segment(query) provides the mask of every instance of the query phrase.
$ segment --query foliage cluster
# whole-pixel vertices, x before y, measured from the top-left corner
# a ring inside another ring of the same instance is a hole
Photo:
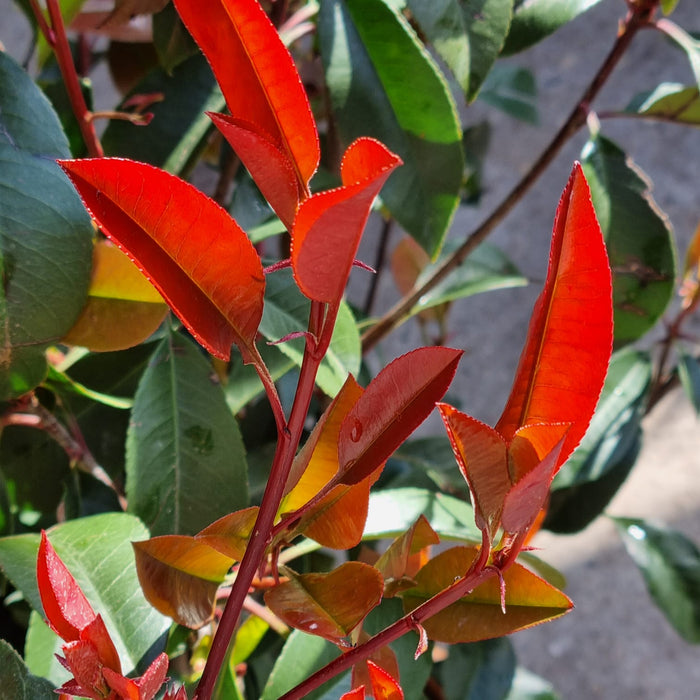
[[[559,617],[572,609],[555,572],[526,549],[537,529],[577,532],[601,514],[634,465],[641,447],[643,417],[678,380],[700,411],[698,347],[683,331],[700,302],[700,228],[678,277],[670,225],[651,200],[649,182],[620,147],[603,134],[604,115],[700,126],[700,43],[671,19],[676,1],[628,0],[614,44],[576,106],[536,163],[483,223],[462,240],[445,239],[456,209],[480,197],[487,126],[462,123],[457,104],[481,100],[520,119],[533,120],[533,75],[498,62],[535,44],[595,4],[595,0],[319,0],[210,0],[118,0],[108,16],[92,16],[79,0],[20,1],[37,33],[35,77],[0,52],[0,329],[0,561],[8,636],[0,642],[0,682],[17,698],[69,697],[150,698],[418,698],[526,697],[505,635]],[[466,296],[528,283],[504,252],[485,240],[571,137],[585,126],[591,133],[556,208],[547,276],[534,309],[510,396],[494,428],[459,410],[459,397],[447,393],[464,351],[446,347],[453,307]],[[698,549],[681,534],[644,521],[620,518],[615,521],[655,600],[684,639],[699,641]],[[696,83],[653,85],[614,114],[595,115],[595,98],[640,29],[655,29],[686,51]],[[107,56],[124,99],[113,111],[94,111],[87,69],[98,59],[94,33],[109,37]],[[381,367],[380,341],[410,319],[431,339]],[[372,316],[377,276],[389,267],[401,300],[380,317]],[[355,258],[369,218],[381,234],[376,272]],[[370,281],[366,308],[348,303],[344,293],[351,273]],[[678,291],[682,299],[657,346],[643,345]],[[446,435],[410,437],[437,406]],[[211,198],[187,182],[205,169],[217,173]],[[140,47],[123,43],[140,31],[130,16],[153,15]],[[407,235],[390,251],[388,232],[394,224]],[[111,119],[100,138],[94,127],[99,116]]]

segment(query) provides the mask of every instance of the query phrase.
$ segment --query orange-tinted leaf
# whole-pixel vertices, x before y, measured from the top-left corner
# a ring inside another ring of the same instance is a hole
[[[307,97],[291,56],[257,0],[209,0],[204,13],[200,0],[176,0],[175,5],[181,18],[209,61],[226,100],[228,108],[233,118],[243,123],[254,124],[256,133],[266,135],[270,142],[285,155],[295,173],[301,191],[305,191],[309,181],[318,166],[319,146],[317,130]],[[248,152],[239,150],[238,155],[246,165]],[[259,152],[253,148],[254,158],[259,158]],[[270,168],[277,165],[273,160]]]
[[[439,543],[439,538],[424,515],[421,515],[407,531],[395,539],[374,565],[382,573],[385,583],[385,595],[389,595],[394,585],[406,576],[412,576],[416,572],[409,569],[412,557],[425,548]]]
[[[127,678],[108,669],[104,669],[104,675],[109,687],[117,693],[119,697],[125,700],[151,700],[158,692],[165,681],[168,668],[168,657],[166,653],[160,653],[140,678]]]
[[[134,260],[200,343],[215,356],[228,360],[231,344],[237,344],[246,362],[252,361],[257,355],[254,340],[262,314],[265,281],[260,260],[248,237],[223,209],[191,185],[165,172],[144,164],[122,159],[103,158],[61,162],[93,217],[107,235]]]
[[[216,521],[195,535],[196,540],[206,544],[233,560],[240,561],[243,557],[258,514],[258,506],[254,506],[226,515]]]
[[[79,640],[81,630],[94,620],[96,615],[77,583],[55,551],[44,531],[42,530],[37,562],[37,578],[39,591],[46,618],[49,625],[64,641],[70,642]]]
[[[555,218],[548,273],[544,288],[535,306],[511,394],[496,429],[509,442],[520,426],[535,423],[567,423],[571,425],[559,458],[559,465],[569,456],[587,429],[605,379],[612,346],[612,301],[610,268],[602,235],[591,202],[589,189],[581,168],[577,162],[562,196]]]
[[[362,700],[366,697],[365,692],[365,686],[361,685],[345,693],[341,696],[340,700]]]
[[[437,402],[448,389],[463,351],[442,347],[419,348],[394,360],[375,377],[362,396],[348,414],[341,425],[338,450],[340,469],[340,482],[348,484],[357,483],[375,470],[429,415]]]
[[[291,626],[334,642],[348,635],[381,600],[383,585],[382,577],[374,567],[358,562],[346,562],[328,574],[310,574],[296,575],[290,572],[290,579],[267,592],[265,598],[266,603],[280,619]]]
[[[695,303],[700,293],[700,224],[699,224],[690,243],[686,252],[683,275],[683,282],[681,287],[680,294],[683,300],[683,308],[688,308]]]
[[[574,606],[567,596],[516,562],[504,572],[506,613],[501,611],[501,594],[499,581],[496,576],[479,586],[471,593],[423,622],[423,626],[431,639],[451,644],[478,641],[502,636],[558,617],[569,611]],[[405,610],[409,612],[454,582],[456,577],[462,577],[480,553],[478,547],[455,547],[440,554],[431,560],[416,576],[417,587],[402,594]]]
[[[381,668],[392,677],[399,678],[399,669],[398,660],[394,651],[389,645],[385,645],[372,653],[368,658],[354,665],[352,669],[352,686],[356,688],[360,687],[371,688],[372,684],[368,668],[367,661],[371,661],[376,666]],[[371,638],[364,630],[360,630],[356,640],[357,645],[363,644]]]
[[[216,592],[233,560],[192,537],[186,536],[169,535],[133,543],[138,577],[145,596],[156,609],[182,625],[197,629],[212,617]]]
[[[357,402],[364,391],[350,374],[338,393],[319,420],[304,445],[295,458],[287,484],[288,493],[283,501],[280,509],[282,513],[294,511],[304,505],[324,487],[338,472],[338,443],[341,424],[347,414]]]
[[[292,264],[295,278],[302,292],[310,299],[333,304],[339,302],[343,294],[373,201],[394,168],[401,163],[401,159],[373,138],[360,138],[347,149],[341,165],[342,187],[317,194],[302,203],[295,220],[292,232]]]
[[[439,409],[447,430],[450,441],[460,469],[468,484],[472,499],[477,527],[488,533],[489,542],[493,541],[500,526],[501,514],[505,497],[512,486],[508,469],[507,445],[504,439],[492,428],[446,404],[439,404]]]
[[[403,692],[396,679],[384,669],[374,663],[368,659],[367,664],[373,695],[376,700],[403,700],[404,696]]]

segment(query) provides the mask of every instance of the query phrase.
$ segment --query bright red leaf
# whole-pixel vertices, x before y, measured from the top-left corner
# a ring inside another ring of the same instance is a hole
[[[59,557],[48,539],[46,533],[42,530],[37,563],[37,578],[39,591],[46,618],[49,625],[64,641],[71,642],[79,640],[81,631],[95,619],[96,615],[79,586]]]
[[[613,329],[611,273],[603,237],[591,201],[590,192],[581,167],[577,162],[556,211],[547,280],[535,306],[511,394],[495,429],[509,442],[520,427],[535,423],[568,423],[570,427],[558,459],[559,466],[565,461],[580,441],[588,426],[604,383],[612,347]]]
[[[394,360],[376,376],[343,421],[340,432],[338,450],[340,470],[338,479],[341,483],[352,484],[357,483],[370,474],[393,453],[396,448],[424,421],[447,390],[454,376],[463,351],[442,347],[419,348]]]
[[[133,259],[200,343],[215,356],[227,361],[233,342],[238,346],[245,362],[256,361],[255,337],[262,314],[265,282],[261,262],[250,240],[225,210],[188,183],[148,165],[127,160],[102,158],[61,162],[93,217],[108,236]]]
[[[166,653],[161,653],[150,665],[142,676],[134,679],[125,677],[108,669],[104,669],[104,675],[109,687],[125,700],[152,700],[165,682],[168,668],[168,657]]]
[[[250,170],[257,181],[255,170],[264,166],[262,141],[266,141],[284,157],[295,176],[300,195],[308,191],[308,182],[318,166],[319,146],[317,130],[307,97],[292,58],[269,19],[257,0],[209,0],[203,12],[201,0],[175,0],[175,6],[183,21],[209,61],[226,100],[229,111],[239,129],[251,129],[250,138],[238,141],[237,154]],[[275,156],[267,167],[271,171],[279,167],[279,161]],[[277,210],[280,204],[271,200],[271,205]]]
[[[317,194],[302,203],[295,220],[292,232],[292,264],[296,281],[303,293],[312,300],[334,304],[339,302],[343,294],[373,201],[394,168],[401,164],[401,159],[373,138],[360,138],[347,149],[341,165],[342,187]]]
[[[367,665],[371,682],[372,690],[375,700],[403,700],[404,696],[402,689],[395,678],[385,670],[368,659]]]

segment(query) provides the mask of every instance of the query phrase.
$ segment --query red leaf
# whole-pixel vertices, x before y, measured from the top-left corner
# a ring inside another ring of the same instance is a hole
[[[562,196],[555,218],[548,273],[544,288],[536,303],[511,394],[496,429],[508,442],[522,425],[536,423],[567,423],[571,425],[557,463],[562,464],[580,441],[588,426],[604,382],[612,347],[613,328],[610,268],[602,235],[590,198],[590,192],[581,168],[577,162]]]
[[[39,591],[46,618],[50,627],[65,641],[70,642],[77,641],[80,637],[80,631],[95,619],[96,615],[82,591],[51,545],[44,531],[42,530],[37,563],[37,576]]]
[[[343,421],[340,432],[338,450],[340,470],[338,479],[341,483],[352,484],[357,483],[370,474],[424,421],[447,390],[455,373],[462,351],[443,347],[419,348],[394,360],[376,376]]]
[[[161,653],[151,664],[141,677],[135,679],[127,678],[108,669],[104,669],[104,676],[110,688],[117,693],[119,697],[128,700],[152,700],[165,682],[168,665],[168,657],[166,653]]]
[[[257,356],[254,340],[262,314],[265,281],[260,260],[252,244],[242,230],[222,208],[191,185],[165,172],[144,164],[122,159],[103,158],[59,162],[71,179],[93,217],[108,236],[133,259],[155,286],[194,336],[212,354],[224,360],[229,359],[232,342],[237,344],[246,362],[252,362]]]
[[[70,670],[74,677],[74,682],[69,681],[61,690],[82,697],[87,697],[99,700],[107,696],[107,687],[103,675],[103,668],[95,648],[89,641],[73,641],[61,647],[65,657],[65,666]]]
[[[296,281],[303,293],[312,300],[333,304],[338,302],[343,294],[370,210],[372,202],[395,167],[401,163],[400,158],[374,139],[362,138],[357,140],[347,149],[341,165],[342,187],[317,194],[302,203],[295,220],[292,235],[292,264]]]
[[[209,0],[203,12],[201,0],[176,0],[175,6],[183,21],[209,61],[226,100],[228,108],[233,118],[241,123],[254,124],[256,134],[265,137],[284,154],[295,174],[301,192],[307,191],[308,182],[318,166],[319,156],[318,135],[307,97],[291,56],[257,0]],[[248,153],[244,148],[237,153],[247,167]],[[260,156],[255,145],[251,151],[254,160]]]
[[[80,640],[88,642],[94,647],[101,664],[105,667],[121,674],[121,663],[115,646],[101,616],[97,615],[92,621],[81,630],[80,635]]]
[[[367,662],[373,693],[375,700],[403,700],[404,696],[403,692],[397,681],[386,671],[369,660]]]
[[[340,700],[362,700],[366,697],[365,692],[365,686],[363,685],[346,692],[340,698]]]

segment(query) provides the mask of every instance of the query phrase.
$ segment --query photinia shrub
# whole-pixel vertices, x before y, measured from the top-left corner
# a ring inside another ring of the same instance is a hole
[[[689,37],[650,1],[631,2],[614,50],[545,155],[488,220],[462,242],[444,240],[464,185],[478,195],[474,155],[457,116],[453,93],[433,56],[440,56],[467,101],[498,94],[498,55],[524,49],[586,8],[550,15],[546,3],[491,2],[478,17],[467,2],[340,0],[262,4],[256,0],[120,2],[98,26],[111,37],[130,13],[155,13],[151,36],[159,66],[128,81],[132,86],[100,140],[73,59],[63,23],[86,28],[80,4],[47,0],[47,13],[30,1],[45,62],[52,48],[63,81],[47,91],[57,108],[64,99],[63,123],[31,79],[7,55],[0,58],[0,154],[10,187],[0,219],[0,251],[4,274],[3,417],[0,567],[31,608],[23,663],[12,656],[0,679],[37,688],[35,696],[106,698],[420,698],[431,683],[436,697],[451,697],[458,665],[439,660],[440,644],[459,651],[562,616],[574,607],[548,567],[526,551],[540,527],[580,529],[603,510],[614,492],[605,476],[630,468],[643,413],[670,385],[669,355],[698,302],[699,233],[688,250],[680,310],[670,326],[653,374],[649,354],[621,347],[644,336],[664,311],[673,292],[674,254],[667,224],[653,209],[645,184],[620,149],[594,129],[556,207],[547,275],[532,314],[509,398],[493,428],[464,412],[450,389],[464,351],[444,343],[455,300],[482,291],[526,283],[511,262],[483,240],[586,118],[593,98],[640,27],[654,27],[674,38],[697,68],[700,53]],[[379,320],[344,298],[354,268],[378,274],[357,257],[369,218],[397,221],[409,237],[394,249],[390,263],[402,299]],[[389,331],[410,318],[440,327],[437,342],[408,350],[373,372],[363,359]],[[648,96],[633,110],[638,116],[668,114],[680,96],[697,103],[696,85]],[[220,175],[214,198],[187,180],[199,159],[216,163]],[[698,406],[697,357],[679,349],[679,376]],[[436,410],[445,426],[442,437],[411,437]],[[626,543],[646,524],[619,518]],[[31,208],[32,177],[47,190],[46,200]],[[698,123],[696,115],[675,110],[673,120]],[[510,90],[523,90],[521,80],[500,75]],[[654,530],[654,545],[662,551],[670,540]],[[177,105],[173,125],[160,109]],[[627,545],[636,561],[647,563],[637,546]],[[683,564],[670,558],[664,564],[677,573]],[[627,274],[639,262],[647,275]],[[458,38],[446,43],[443,24]],[[656,596],[665,610],[672,596]]]

